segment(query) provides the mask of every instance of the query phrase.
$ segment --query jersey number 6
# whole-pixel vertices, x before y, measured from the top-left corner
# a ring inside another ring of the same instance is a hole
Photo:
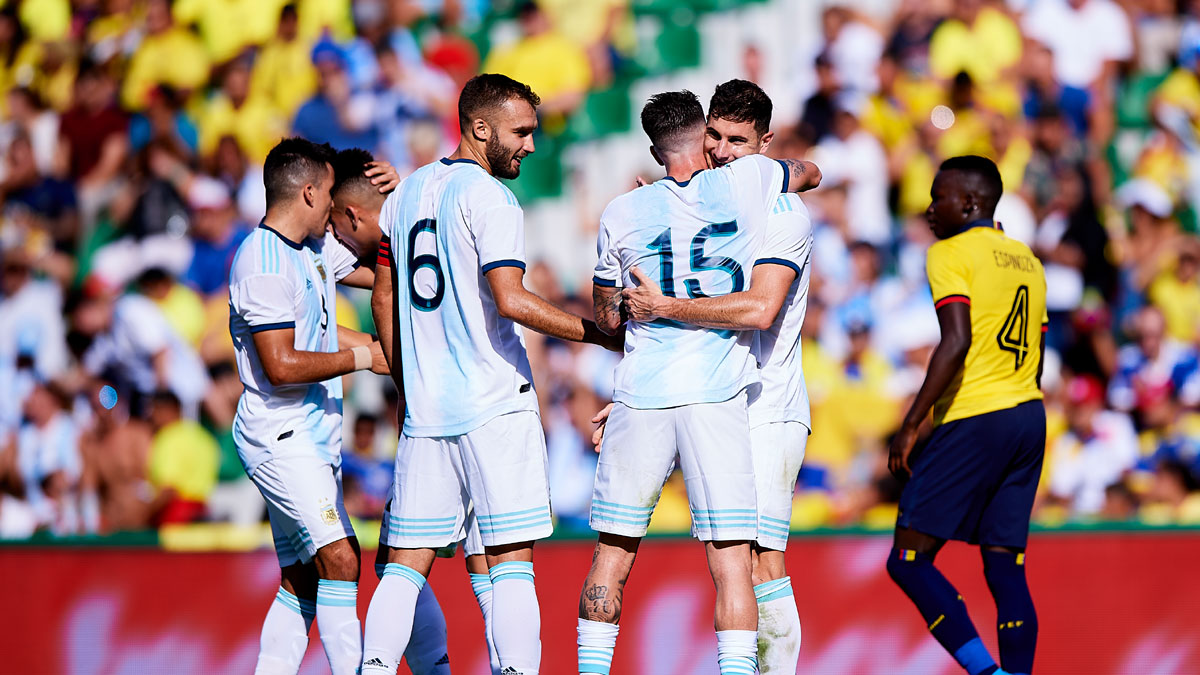
[[[703,228],[696,234],[691,243],[691,271],[696,272],[708,270],[725,270],[732,278],[732,287],[730,293],[741,292],[744,287],[744,275],[741,265],[736,261],[727,257],[710,257],[704,255],[704,247],[709,237],[724,236],[733,236],[737,231],[737,222],[731,222],[712,224]],[[671,231],[668,227],[647,246],[659,252],[660,262],[660,285],[663,295],[676,298]],[[689,298],[706,297],[698,281],[692,277],[683,281]]]
[[[436,235],[436,219],[421,219],[411,228],[408,236],[407,257],[407,267],[408,281],[411,303],[420,311],[433,311],[442,304],[445,288],[445,279],[438,257],[434,254],[414,255],[416,243],[419,234],[426,232]],[[428,268],[432,270],[435,276],[435,288],[432,297],[426,297],[421,295],[415,285],[415,275],[420,268]]]

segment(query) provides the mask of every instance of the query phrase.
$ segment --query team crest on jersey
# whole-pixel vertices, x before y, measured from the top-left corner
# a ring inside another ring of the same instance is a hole
[[[323,282],[326,282],[327,280],[325,268],[323,262],[319,257],[314,260],[316,268],[320,275]]]
[[[334,525],[338,520],[337,511],[331,506],[323,510],[321,514],[322,521],[327,525]]]

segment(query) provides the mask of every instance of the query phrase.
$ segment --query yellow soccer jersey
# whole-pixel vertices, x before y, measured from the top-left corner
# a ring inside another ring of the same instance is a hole
[[[1040,342],[1046,320],[1046,285],[1043,266],[1026,245],[1005,235],[1001,230],[984,226],[973,228],[932,245],[927,254],[927,271],[935,304],[939,308],[949,303],[962,302],[970,306],[972,341],[961,372],[934,405],[934,425],[1013,407],[1023,402],[1043,398],[1035,381],[1040,359]]]

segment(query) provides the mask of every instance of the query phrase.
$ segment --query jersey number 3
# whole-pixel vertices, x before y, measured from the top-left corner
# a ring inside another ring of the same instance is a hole
[[[415,255],[416,240],[423,231],[436,235],[436,228],[437,224],[435,219],[421,219],[411,228],[408,236],[407,257],[407,270],[410,299],[414,307],[422,311],[432,311],[439,307],[443,300],[445,288],[445,279],[438,257],[434,254],[427,254]],[[418,290],[415,283],[416,272],[422,268],[427,268],[432,270],[435,276],[435,286],[432,296],[427,297],[422,295]]]
[[[724,270],[732,277],[732,287],[730,293],[741,292],[744,287],[744,275],[741,265],[736,261],[727,257],[710,257],[704,255],[704,248],[709,237],[732,236],[737,232],[737,222],[727,222],[705,226],[697,233],[691,243],[691,268],[693,272],[709,270]],[[660,284],[663,295],[676,297],[675,287],[673,253],[671,241],[671,229],[666,229],[654,240],[649,244],[649,249],[658,251],[660,259]],[[706,297],[698,280],[690,278],[683,281],[689,298]]]
[[[1012,306],[997,337],[997,342],[1001,350],[1013,353],[1015,362],[1014,370],[1019,370],[1024,363],[1029,353],[1028,329],[1029,323],[1029,291],[1027,286],[1021,285],[1017,289]]]

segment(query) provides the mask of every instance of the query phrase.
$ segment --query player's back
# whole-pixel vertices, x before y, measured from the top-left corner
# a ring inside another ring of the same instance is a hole
[[[1037,383],[1043,325],[1046,320],[1046,283],[1042,265],[1025,244],[1009,237],[999,228],[978,226],[931,245],[928,255],[927,269],[936,306],[940,308],[948,303],[963,302],[970,306],[972,341],[961,374],[937,402],[934,409],[934,420],[937,424],[1013,407],[1023,402],[1043,398]]]
[[[518,410],[536,410],[536,398],[532,390],[532,378],[520,326],[500,315],[484,274],[495,268],[509,266],[524,268],[523,217],[514,194],[473,161],[443,159],[416,170],[385,203],[379,223],[388,237],[394,269],[396,314],[401,340],[400,356],[406,400],[405,433],[411,436],[450,436],[468,432],[496,416]]]
[[[600,257],[594,282],[601,285],[629,285],[633,283],[631,271],[635,265],[658,282],[664,294],[676,297],[716,296],[744,290],[764,235],[768,210],[783,186],[786,176],[777,161],[752,155],[718,169],[699,172],[683,183],[667,178],[616,198],[603,214],[598,244]],[[759,379],[751,348],[753,334],[702,328],[664,320],[650,322],[630,322],[626,334],[625,355],[616,370],[614,399],[634,408],[660,408],[727,400]]]

